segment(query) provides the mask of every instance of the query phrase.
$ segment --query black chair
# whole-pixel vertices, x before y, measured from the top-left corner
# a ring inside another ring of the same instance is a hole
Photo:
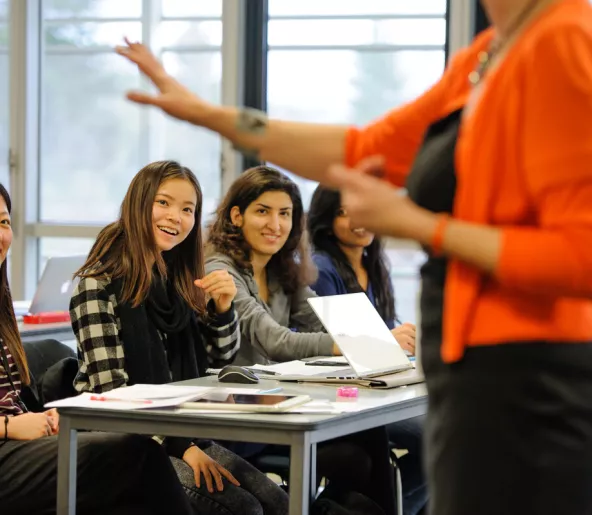
[[[78,370],[78,362],[75,352],[68,346],[56,340],[46,339],[47,340],[32,341],[23,343],[31,378],[31,384],[22,390],[21,397],[30,411],[37,412],[45,411],[43,407],[45,403],[76,395],[77,393],[73,386],[73,382]]]
[[[277,453],[265,453],[265,452],[248,459],[252,465],[254,465],[257,469],[266,474],[273,474],[281,478],[282,484],[281,486],[286,490],[288,489],[289,478],[290,460],[289,455]]]
[[[270,473],[280,477],[282,484],[281,486],[287,491],[289,490],[289,471],[290,467],[289,450],[283,453],[274,446],[271,451],[265,451],[247,459],[248,461],[261,471],[266,474]],[[398,458],[396,452],[396,445],[390,441],[391,459],[394,471],[396,485],[397,511],[397,515],[402,515],[403,511],[402,506],[403,497],[401,472],[398,463]]]

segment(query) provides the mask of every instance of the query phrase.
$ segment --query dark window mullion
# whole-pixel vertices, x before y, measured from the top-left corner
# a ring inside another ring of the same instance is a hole
[[[248,0],[245,7],[246,13],[245,48],[244,63],[244,96],[243,100],[244,106],[267,111],[267,53],[268,49],[267,38],[268,8],[268,0]],[[261,164],[259,160],[243,156],[243,170]]]

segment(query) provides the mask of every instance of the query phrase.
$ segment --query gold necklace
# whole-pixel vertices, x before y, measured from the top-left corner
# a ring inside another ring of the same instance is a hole
[[[509,40],[520,27],[525,20],[539,4],[539,0],[531,0],[516,18],[508,30],[505,40],[498,39],[494,39],[487,50],[479,52],[478,57],[478,64],[475,70],[469,73],[468,79],[472,86],[478,85],[485,75],[493,59],[503,47],[505,42]]]

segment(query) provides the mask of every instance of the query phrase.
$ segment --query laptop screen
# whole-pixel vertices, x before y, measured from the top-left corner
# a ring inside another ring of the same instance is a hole
[[[358,376],[363,376],[379,372],[399,369],[410,366],[410,361],[364,292],[322,297],[314,297],[307,300]]]
[[[29,310],[31,314],[36,314],[44,312],[55,312],[68,311],[69,307],[70,299],[77,282],[73,278],[73,274],[86,262],[86,256],[68,256],[66,257],[57,257],[49,258],[47,262],[41,278],[39,282]]]

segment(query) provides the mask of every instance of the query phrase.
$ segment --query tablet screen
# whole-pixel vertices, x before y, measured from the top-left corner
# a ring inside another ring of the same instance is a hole
[[[295,398],[295,396],[285,395],[259,394],[237,394],[217,393],[213,392],[194,402],[200,403],[219,403],[226,404],[261,405],[275,405],[288,400]]]

